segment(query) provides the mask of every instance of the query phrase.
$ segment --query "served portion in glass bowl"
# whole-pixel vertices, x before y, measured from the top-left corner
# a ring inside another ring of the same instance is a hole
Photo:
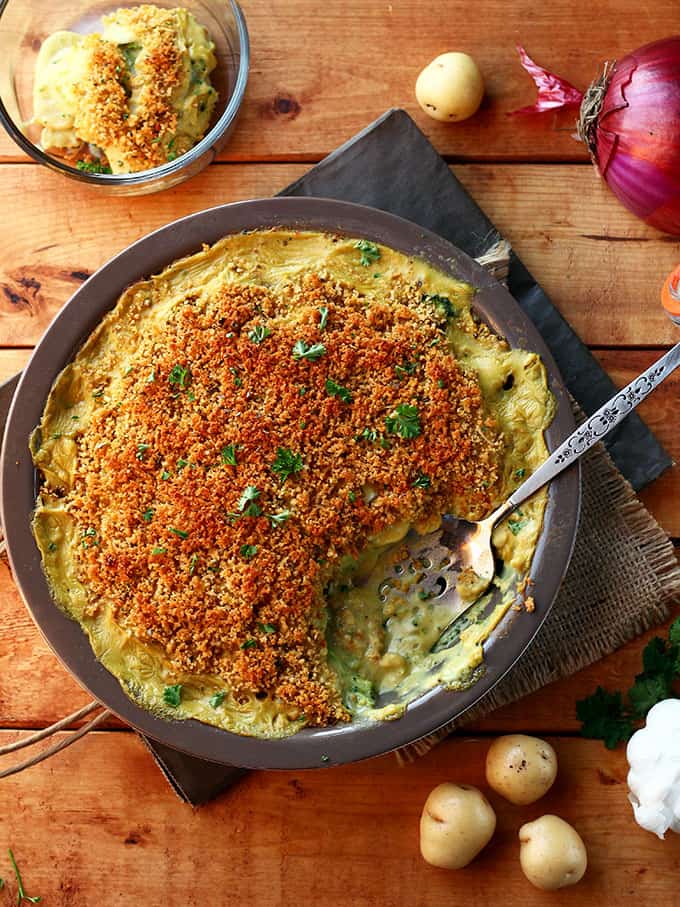
[[[0,4],[0,120],[17,144],[34,159],[73,178],[98,185],[120,194],[142,194],[177,184],[203,169],[225,144],[233,128],[245,89],[249,65],[248,33],[242,12],[234,0],[194,0],[180,5],[162,0],[156,4],[59,2],[47,3],[9,1]],[[164,101],[165,88],[172,93],[171,105]],[[161,86],[161,75],[169,78],[168,86]]]

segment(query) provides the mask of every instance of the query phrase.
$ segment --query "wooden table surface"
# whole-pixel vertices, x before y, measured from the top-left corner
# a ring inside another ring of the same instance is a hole
[[[678,244],[631,217],[596,179],[582,147],[573,140],[573,115],[559,113],[530,118],[508,118],[507,112],[533,100],[533,85],[518,64],[514,46],[521,41],[533,56],[584,89],[603,61],[677,30],[677,1],[585,0],[479,0],[473,5],[457,0],[243,0],[253,42],[251,77],[238,129],[220,161],[182,187],[142,199],[109,198],[65,180],[26,160],[5,134],[0,137],[0,192],[5,212],[0,250],[0,380],[19,370],[52,317],[86,276],[129,242],[177,217],[217,203],[273,194],[388,108],[399,105],[412,114],[618,384],[625,383],[677,338],[658,306],[659,284],[678,259]],[[0,875],[7,880],[0,904],[15,904],[15,888],[5,847],[12,845],[30,894],[41,894],[46,907],[92,905],[325,905],[537,904],[676,904],[680,838],[662,842],[635,826],[627,796],[625,754],[579,738],[574,702],[600,684],[626,687],[640,668],[641,639],[603,661],[495,714],[404,769],[391,756],[329,771],[251,774],[218,801],[195,811],[177,800],[137,737],[116,722],[28,773],[0,782]],[[426,866],[418,853],[418,817],[428,790],[445,779],[483,784],[483,758],[492,735],[519,730],[547,735],[559,753],[560,775],[554,790],[537,805],[519,810],[492,796],[499,820],[494,842],[467,870],[452,874]],[[61,667],[28,618],[6,565],[0,567],[3,631],[0,635],[0,745],[51,722],[88,701],[88,697]],[[574,824],[589,846],[589,869],[581,885],[554,896],[538,892],[523,878],[518,861],[517,830],[522,821],[553,811]],[[451,48],[473,53],[486,77],[488,95],[478,116],[461,125],[438,125],[419,112],[412,93],[416,74],[433,56]],[[672,454],[680,454],[680,427],[674,409],[680,378],[668,381],[642,408],[642,414]],[[680,538],[680,473],[675,467],[641,495],[669,535]]]

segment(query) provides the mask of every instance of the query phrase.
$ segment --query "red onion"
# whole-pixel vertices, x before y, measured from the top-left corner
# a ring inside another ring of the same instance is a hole
[[[673,235],[680,235],[680,35],[648,44],[612,64],[607,64],[601,76],[592,83],[582,99],[578,128],[580,138],[586,143],[596,168],[612,191],[626,207],[650,225]],[[569,106],[576,103],[573,86],[538,66],[519,48],[522,61],[540,88],[536,105],[515,112],[522,113]]]

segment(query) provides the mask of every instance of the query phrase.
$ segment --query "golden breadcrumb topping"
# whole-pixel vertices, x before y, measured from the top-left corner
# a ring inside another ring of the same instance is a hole
[[[79,438],[79,459],[69,507],[82,537],[80,572],[95,612],[101,595],[114,602],[114,619],[143,641],[159,646],[179,671],[223,676],[234,691],[272,697],[299,710],[312,725],[348,717],[327,660],[325,587],[345,556],[356,556],[373,536],[403,520],[415,525],[448,510],[476,518],[489,511],[498,493],[502,444],[495,422],[485,410],[476,376],[462,370],[446,348],[445,320],[417,289],[395,279],[390,302],[367,303],[356,291],[321,274],[281,290],[233,285],[185,297],[155,331],[146,332],[120,401],[109,400],[103,391],[93,418]]]

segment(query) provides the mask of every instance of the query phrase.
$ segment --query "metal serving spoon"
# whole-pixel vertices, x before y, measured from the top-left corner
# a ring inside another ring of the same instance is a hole
[[[381,597],[386,598],[390,587],[398,588],[409,575],[422,600],[436,599],[439,606],[445,606],[447,623],[433,647],[435,651],[453,623],[485,593],[494,578],[495,564],[491,538],[494,528],[531,496],[572,464],[613,429],[670,374],[680,365],[680,342],[655,363],[613,397],[569,436],[532,475],[523,482],[504,503],[482,521],[472,522],[450,516],[444,516],[441,528],[432,534],[421,536],[414,532],[409,533],[401,544],[407,547],[407,557],[393,564],[394,575],[381,584]],[[459,581],[464,570],[463,583],[474,591],[461,598]],[[680,326],[680,303],[678,313],[667,312],[672,320]]]

